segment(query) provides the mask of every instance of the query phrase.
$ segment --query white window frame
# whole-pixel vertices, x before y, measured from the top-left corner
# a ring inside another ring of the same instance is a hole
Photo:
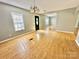
[[[20,31],[26,29],[24,27],[23,14],[15,12],[11,12],[11,14],[12,18],[15,31]]]
[[[50,13],[52,14],[47,14],[46,17],[46,25],[50,24],[49,23],[49,19],[50,21],[49,17],[53,18],[51,19],[51,24],[55,26],[56,26],[57,20],[57,13]],[[55,20],[52,20],[54,19],[55,17]]]

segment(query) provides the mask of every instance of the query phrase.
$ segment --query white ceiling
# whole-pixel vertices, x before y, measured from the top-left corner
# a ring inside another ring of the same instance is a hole
[[[53,11],[66,9],[75,7],[79,5],[79,0],[36,0],[36,4],[39,8],[41,10],[40,13],[41,13],[45,12],[43,11],[46,10],[46,12],[50,12]],[[3,2],[14,5],[19,7],[24,8],[29,10],[31,5],[33,5],[33,0],[0,0],[2,2]]]

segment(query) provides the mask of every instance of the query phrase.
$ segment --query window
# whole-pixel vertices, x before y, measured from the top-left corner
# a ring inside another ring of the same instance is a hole
[[[49,24],[49,17],[46,16],[45,23],[47,27]]]
[[[51,14],[47,14],[46,19],[46,25],[51,26],[56,26],[57,16],[57,14],[55,13]]]
[[[51,25],[57,26],[56,25],[57,17],[56,16],[52,16],[51,19]]]
[[[23,14],[13,12],[11,13],[12,17],[15,30],[16,31],[24,30],[24,25],[23,18]]]

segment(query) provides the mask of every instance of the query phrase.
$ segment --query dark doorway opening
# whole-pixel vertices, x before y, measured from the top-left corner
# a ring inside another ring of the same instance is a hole
[[[35,27],[36,31],[39,30],[39,16],[35,16]]]

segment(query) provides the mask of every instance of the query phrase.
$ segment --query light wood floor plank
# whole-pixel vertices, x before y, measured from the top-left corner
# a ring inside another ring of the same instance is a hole
[[[28,34],[29,35],[25,35],[21,37],[19,37],[15,39],[5,42],[0,44],[0,59],[79,59],[79,47],[76,45],[75,40],[75,35],[73,34],[60,32],[50,31],[46,32],[48,31],[37,31],[39,32]],[[30,38],[33,38],[33,40],[30,40]]]

